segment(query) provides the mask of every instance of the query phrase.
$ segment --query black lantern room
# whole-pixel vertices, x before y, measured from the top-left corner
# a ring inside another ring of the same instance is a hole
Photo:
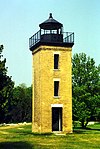
[[[63,32],[63,24],[62,24],[54,19],[53,20],[52,13],[50,13],[49,19],[48,19],[42,23],[40,25],[39,23],[40,30],[29,39],[29,46],[31,51],[32,51],[37,47],[40,45],[45,45],[60,46],[70,46],[72,47],[74,43],[74,33],[68,32]]]

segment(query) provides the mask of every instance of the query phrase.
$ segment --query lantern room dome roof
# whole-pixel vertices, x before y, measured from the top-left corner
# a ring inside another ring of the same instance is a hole
[[[62,24],[54,19],[53,20],[52,13],[50,13],[49,19],[48,19],[42,23],[40,24],[39,25],[40,28],[46,30],[53,30],[60,29],[62,26],[63,28],[63,24]]]

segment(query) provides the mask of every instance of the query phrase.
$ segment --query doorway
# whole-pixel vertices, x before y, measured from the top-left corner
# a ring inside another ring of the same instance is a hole
[[[52,131],[62,131],[62,107],[52,107]]]

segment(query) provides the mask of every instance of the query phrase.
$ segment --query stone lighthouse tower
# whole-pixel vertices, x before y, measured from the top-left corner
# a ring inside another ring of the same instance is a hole
[[[32,108],[32,131],[35,132],[43,133],[50,132],[54,132],[71,133],[72,131],[72,77],[71,79],[72,72],[71,63],[72,47],[74,44],[74,33],[68,32],[63,32],[63,24],[62,24],[54,19],[53,18],[51,12],[49,18],[50,19],[48,19],[39,25],[40,29],[37,33],[35,33],[29,40],[29,44],[31,52],[32,50],[33,64],[33,87]]]

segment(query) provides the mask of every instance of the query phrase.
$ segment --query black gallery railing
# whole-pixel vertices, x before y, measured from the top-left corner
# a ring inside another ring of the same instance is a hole
[[[52,36],[50,37],[61,35],[63,39],[60,41],[58,41],[58,42],[65,43],[74,43],[74,33],[72,32],[64,32],[60,34],[57,35],[55,32],[51,33],[52,32],[48,32],[44,30],[45,31],[39,30],[38,32],[34,34],[30,39],[29,37],[29,48],[30,48],[36,44],[41,41],[42,43],[42,38],[40,37],[47,35],[48,36]],[[54,39],[52,42],[55,42]],[[45,40],[45,42],[49,42],[47,41]],[[56,40],[56,44],[57,42]]]

